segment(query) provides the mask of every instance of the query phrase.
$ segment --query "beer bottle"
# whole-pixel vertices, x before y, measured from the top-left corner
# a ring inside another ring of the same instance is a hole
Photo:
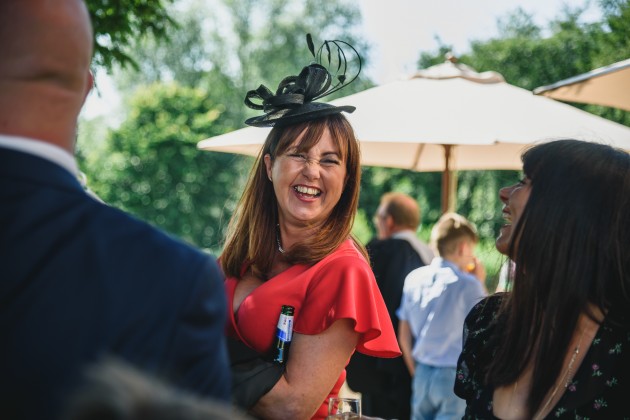
[[[273,362],[283,364],[287,362],[288,353],[292,338],[293,328],[293,322],[294,306],[282,305],[281,312],[277,324],[275,345],[272,350],[273,352]]]

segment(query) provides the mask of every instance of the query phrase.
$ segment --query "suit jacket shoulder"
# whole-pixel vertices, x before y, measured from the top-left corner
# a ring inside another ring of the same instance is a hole
[[[9,418],[57,418],[63,400],[77,384],[86,365],[107,354],[120,357],[175,384],[199,394],[225,400],[229,399],[230,381],[223,331],[226,315],[226,306],[222,275],[214,258],[136,218],[90,198],[69,171],[43,159],[23,153],[0,150],[0,280],[0,328],[7,343],[0,351],[0,405]]]

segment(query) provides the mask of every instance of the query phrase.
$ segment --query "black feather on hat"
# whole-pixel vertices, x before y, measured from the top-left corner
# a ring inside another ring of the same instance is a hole
[[[339,40],[325,41],[315,54],[314,46],[311,35],[307,33],[306,38],[310,52],[317,61],[303,68],[299,75],[286,77],[280,83],[274,95],[266,86],[260,85],[258,89],[249,91],[246,96],[245,103],[250,108],[264,111],[263,115],[250,118],[245,121],[247,125],[259,127],[269,127],[289,125],[322,117],[344,111],[350,113],[355,110],[355,106],[336,106],[326,103],[313,101],[337,91],[355,80],[361,71],[361,59],[357,51],[350,44]],[[358,58],[358,69],[355,75],[348,81],[346,76],[347,66],[347,59],[341,45],[351,48]],[[322,65],[322,56],[325,48],[328,65],[332,66],[331,55],[331,46],[336,48],[337,56],[336,84],[332,85],[333,77],[327,68]],[[252,99],[260,100],[261,104],[253,103]]]

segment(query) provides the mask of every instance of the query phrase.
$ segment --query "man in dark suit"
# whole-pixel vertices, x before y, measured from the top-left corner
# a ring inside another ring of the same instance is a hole
[[[420,210],[416,201],[411,197],[402,193],[392,192],[383,195],[373,221],[377,229],[377,238],[372,239],[366,246],[369,254],[373,271],[382,294],[395,330],[399,327],[396,312],[400,304],[405,279],[408,273],[417,268],[429,264],[434,256],[433,251],[424,243],[417,238],[416,231],[420,224]],[[351,389],[361,393],[364,411],[367,415],[385,418],[410,419],[411,378],[402,358],[390,359],[379,359],[355,353],[347,368],[347,381]]]
[[[75,391],[85,366],[111,354],[182,388],[205,397],[228,402],[231,385],[223,331],[226,307],[221,273],[213,258],[87,195],[77,179],[78,169],[73,155],[78,115],[93,82],[89,69],[93,44],[92,30],[85,4],[80,0],[4,0],[0,2],[0,204],[0,400],[0,417],[13,420],[59,418],[69,395]]]

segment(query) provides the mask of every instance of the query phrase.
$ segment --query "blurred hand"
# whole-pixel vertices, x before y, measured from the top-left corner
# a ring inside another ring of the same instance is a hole
[[[473,256],[473,262],[466,267],[468,272],[475,276],[479,280],[484,284],[485,284],[486,277],[487,275],[485,267],[477,257]]]
[[[482,285],[483,289],[487,294],[488,292],[485,282],[487,274],[484,266],[481,262],[477,257],[473,257],[475,266],[474,265],[474,269],[469,272],[476,277]]]

